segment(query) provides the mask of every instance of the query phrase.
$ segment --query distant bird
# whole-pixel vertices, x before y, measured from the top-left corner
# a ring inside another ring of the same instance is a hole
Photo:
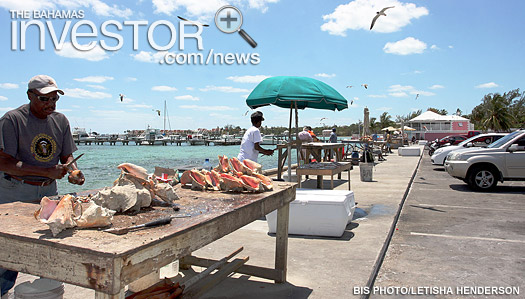
[[[120,101],[123,102],[124,96],[123,94],[119,94]]]
[[[351,106],[353,104],[353,100],[351,100]]]
[[[419,94],[416,94],[415,100],[417,100],[419,96]]]
[[[368,85],[369,84],[361,84],[361,86],[363,86],[366,90],[368,86]]]
[[[248,114],[250,110],[247,110],[244,114],[245,117],[247,114]]]
[[[346,88],[352,88],[354,86],[348,85],[350,86],[346,86]]]
[[[161,114],[161,110],[152,109],[152,111],[156,111],[159,117]]]
[[[324,117],[320,119],[320,122],[327,119],[328,118]]]
[[[197,25],[198,24],[199,24],[205,27],[209,27],[209,25],[207,24],[205,24],[198,22],[191,21],[179,16],[176,16],[180,19],[184,21],[190,22]]]
[[[376,12],[376,16],[373,18],[370,29],[371,31],[377,19],[381,16],[386,16],[385,11],[390,8],[394,8],[396,6],[391,6],[393,7],[386,7],[381,10],[382,11]]]

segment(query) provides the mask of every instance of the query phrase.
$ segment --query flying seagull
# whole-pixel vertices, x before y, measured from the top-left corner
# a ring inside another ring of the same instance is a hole
[[[419,96],[419,94],[416,94],[415,100],[417,100]]]
[[[124,96],[123,94],[119,94],[120,100],[122,102],[123,102]]]
[[[353,100],[351,100],[351,106],[353,104]]]
[[[394,8],[396,6],[391,6],[393,7],[386,7],[381,10],[382,11],[376,12],[376,16],[373,18],[370,29],[371,31],[377,19],[381,16],[386,16],[385,11],[390,8]]]
[[[369,84],[364,84],[360,85],[362,86],[366,89],[367,89],[368,85]]]
[[[350,86],[346,86],[346,88],[352,88],[354,86],[348,85]]]
[[[176,16],[180,19],[184,21],[187,21],[192,23],[193,24],[200,24],[205,27],[209,27],[209,25],[207,24],[203,24],[199,22],[196,22],[188,20],[180,16]]]
[[[159,117],[161,114],[161,110],[152,109],[152,111],[156,111]]]

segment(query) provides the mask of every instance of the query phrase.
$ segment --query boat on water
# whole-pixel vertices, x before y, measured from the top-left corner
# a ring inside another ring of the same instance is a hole
[[[95,136],[91,135],[87,133],[85,128],[83,128],[75,127],[73,133],[72,131],[72,136],[74,141],[83,142],[91,142],[95,141]]]
[[[160,133],[160,129],[156,129],[148,127],[144,133],[144,137],[141,141],[141,145],[165,145],[166,143],[171,141],[169,137],[165,136]]]
[[[206,144],[206,140],[208,137],[208,136],[199,131],[193,134],[189,134],[186,139],[188,144],[191,145],[204,145]]]

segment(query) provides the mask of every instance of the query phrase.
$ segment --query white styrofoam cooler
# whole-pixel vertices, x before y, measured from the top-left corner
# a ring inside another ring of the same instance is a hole
[[[355,201],[353,191],[337,190],[327,190],[297,189],[296,195],[296,199],[290,203],[289,226],[289,234],[324,236],[341,237],[347,225],[352,219],[355,208]],[[266,216],[270,233],[275,233],[277,224],[277,211],[274,211]]]
[[[398,150],[398,155],[403,156],[419,156],[421,153],[421,148],[419,147],[400,147]]]

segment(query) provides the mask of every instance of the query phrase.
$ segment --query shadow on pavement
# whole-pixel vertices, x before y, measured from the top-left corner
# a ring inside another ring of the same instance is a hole
[[[452,184],[451,183],[450,188],[456,191],[467,192],[471,192],[485,194],[523,194],[525,195],[525,187],[523,186],[512,186],[504,185],[502,186],[500,185],[493,189],[494,190],[482,192],[484,191],[475,191],[469,188],[468,185],[464,184]]]
[[[418,208],[428,210],[439,212],[445,213],[446,211],[441,210],[431,207],[426,207],[414,205],[408,205],[415,208]]]

